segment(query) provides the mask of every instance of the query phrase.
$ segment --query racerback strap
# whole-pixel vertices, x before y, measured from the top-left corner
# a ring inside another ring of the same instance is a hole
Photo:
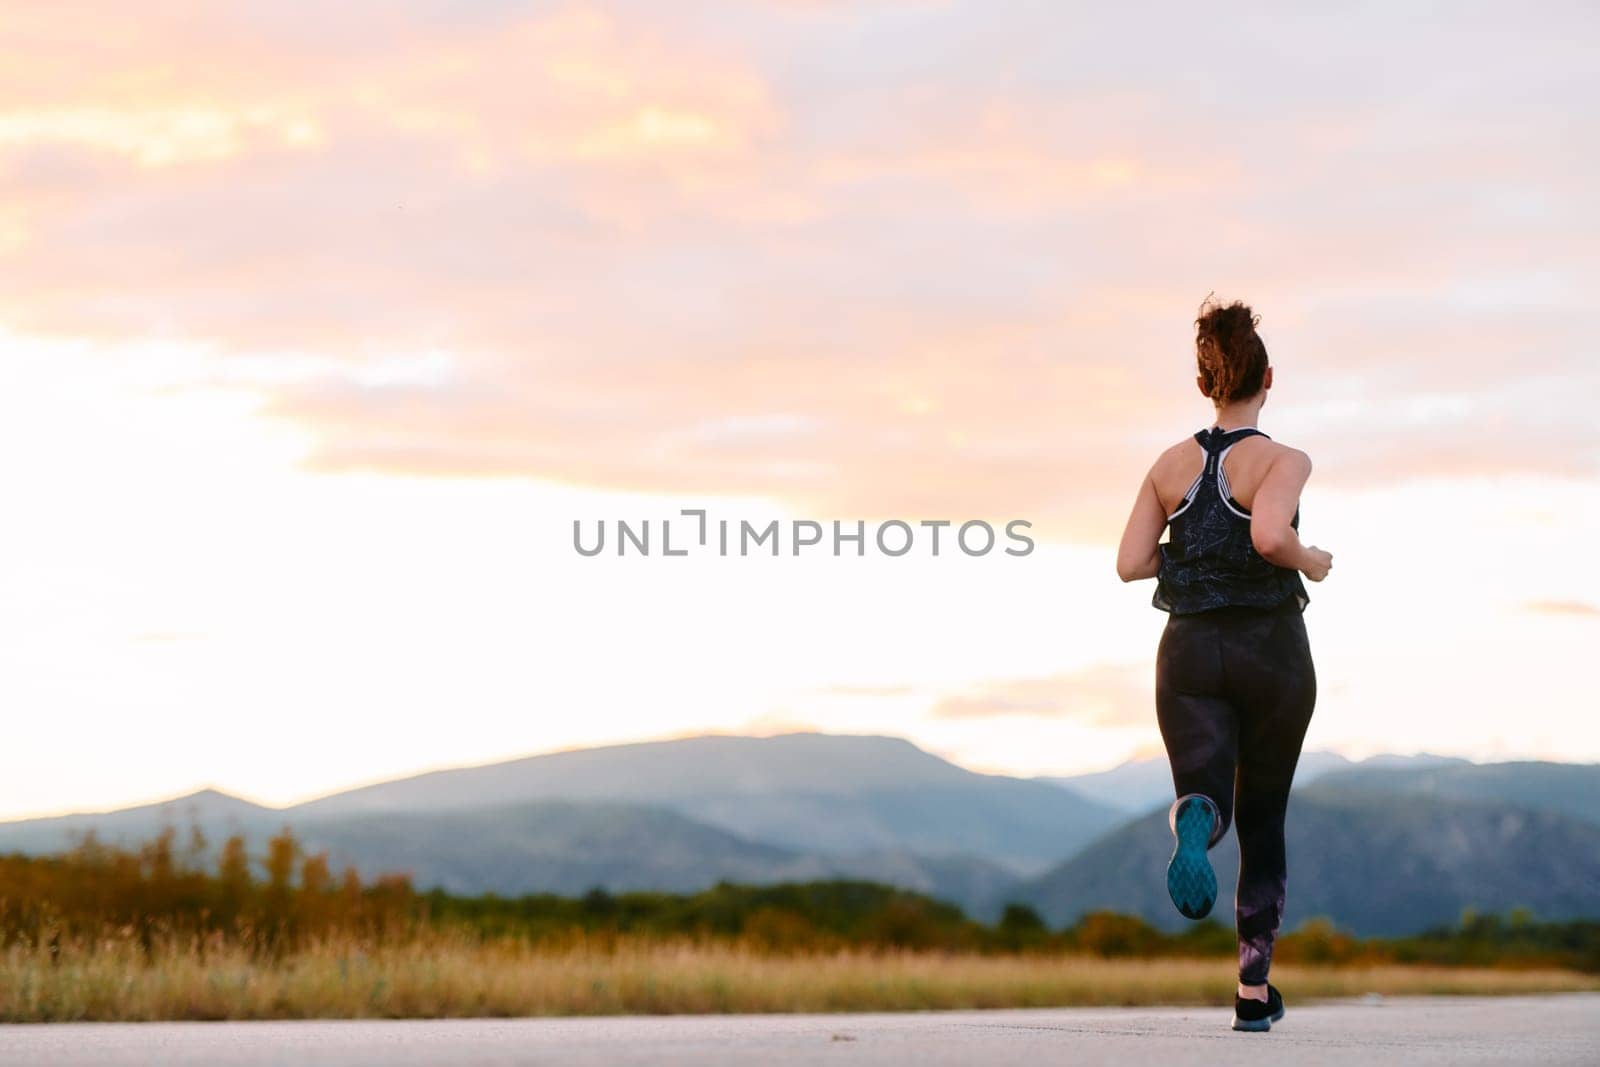
[[[1240,427],[1230,431],[1222,431],[1214,426],[1197,432],[1194,436],[1205,452],[1206,462],[1202,472],[1202,478],[1213,479],[1217,477],[1220,467],[1221,458],[1232,445],[1253,436],[1270,436],[1254,427]]]

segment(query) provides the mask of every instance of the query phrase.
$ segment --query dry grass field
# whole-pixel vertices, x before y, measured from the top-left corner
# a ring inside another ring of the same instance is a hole
[[[94,946],[12,947],[0,954],[0,1021],[504,1017],[554,1015],[811,1012],[1066,1006],[1231,1003],[1233,974],[1230,959],[1117,959],[1055,954],[975,954],[901,950],[858,950],[778,955],[729,943],[630,941],[554,946],[436,936],[372,950],[335,940],[301,948],[273,962],[226,943],[159,943],[148,953],[135,941],[111,940]],[[1298,1000],[1367,994],[1498,994],[1600,989],[1600,978],[1566,971],[1467,968],[1388,964],[1343,967],[1284,964],[1274,969],[1274,981]]]

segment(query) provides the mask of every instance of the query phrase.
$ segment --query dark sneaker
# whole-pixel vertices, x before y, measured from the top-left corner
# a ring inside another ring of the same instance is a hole
[[[1268,984],[1268,997],[1266,1001],[1236,997],[1235,1014],[1231,1028],[1236,1031],[1263,1032],[1270,1030],[1272,1023],[1280,1021],[1284,1015],[1284,1008],[1281,995],[1277,988]]]
[[[1188,797],[1175,804],[1170,823],[1177,843],[1167,869],[1167,885],[1170,897],[1180,913],[1191,919],[1201,919],[1210,913],[1217,897],[1217,881],[1208,857],[1208,849],[1215,822],[1214,808],[1204,799],[1198,795]]]

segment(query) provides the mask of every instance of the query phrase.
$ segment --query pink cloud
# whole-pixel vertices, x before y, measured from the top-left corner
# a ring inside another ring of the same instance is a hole
[[[942,719],[977,719],[1008,716],[1073,719],[1086,725],[1103,727],[1144,726],[1154,721],[1153,675],[1149,664],[1101,664],[1089,668],[1038,678],[1012,679],[988,683],[942,699],[932,709],[931,716]]]
[[[1254,64],[1218,71],[1196,61],[1214,27],[1181,17],[1128,52],[1118,13],[1000,16],[981,6],[831,10],[674,5],[671,16],[618,3],[468,14],[424,3],[343,5],[304,25],[268,5],[194,5],[158,18],[113,4],[93,15],[103,34],[67,34],[55,4],[7,5],[0,22],[17,58],[0,79],[0,322],[12,330],[115,342],[156,336],[213,345],[225,379],[231,355],[314,357],[327,371],[268,387],[267,411],[311,431],[315,469],[544,478],[600,487],[777,495],[822,516],[1030,517],[1045,536],[1112,537],[1133,485],[1154,453],[1207,417],[1189,382],[1192,309],[1209,289],[1255,301],[1280,377],[1265,419],[1316,455],[1318,484],[1362,486],[1414,477],[1536,472],[1592,480],[1600,467],[1587,401],[1600,384],[1592,359],[1595,218],[1587,188],[1595,145],[1572,134],[1571,101],[1596,75],[1578,41],[1588,28],[1555,19],[1508,50],[1489,15],[1451,27],[1449,44],[1386,26],[1398,64],[1383,98],[1363,89],[1370,35],[1311,32],[1293,18],[1263,20]],[[445,352],[451,372],[429,381],[374,384],[371,365]],[[1455,79],[1448,99],[1432,89],[1442,70]]]

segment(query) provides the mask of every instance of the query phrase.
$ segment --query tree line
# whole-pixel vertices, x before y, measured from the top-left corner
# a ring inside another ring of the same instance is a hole
[[[50,856],[0,855],[0,945],[56,946],[135,941],[147,949],[177,940],[245,947],[267,956],[332,938],[377,946],[443,931],[485,939],[516,939],[558,948],[564,941],[651,938],[731,941],[772,953],[826,952],[847,949],[904,949],[972,953],[1025,952],[1127,957],[1213,957],[1233,954],[1233,931],[1213,919],[1168,934],[1133,916],[1098,910],[1054,930],[1027,904],[1009,904],[994,923],[978,922],[953,905],[907,890],[856,880],[754,886],[721,884],[696,893],[612,892],[597,888],[577,898],[551,894],[463,896],[417,889],[403,873],[364,878],[354,867],[335,871],[326,853],[308,851],[286,827],[252,856],[242,835],[229,837],[214,850],[196,827],[183,838],[171,827],[137,847],[117,847],[88,834],[66,853]],[[1360,938],[1317,918],[1280,937],[1275,956],[1279,961],[1336,964],[1407,962],[1449,965],[1558,966],[1600,973],[1600,921],[1540,922],[1525,912],[1501,916],[1466,913],[1459,924],[1400,939]]]

